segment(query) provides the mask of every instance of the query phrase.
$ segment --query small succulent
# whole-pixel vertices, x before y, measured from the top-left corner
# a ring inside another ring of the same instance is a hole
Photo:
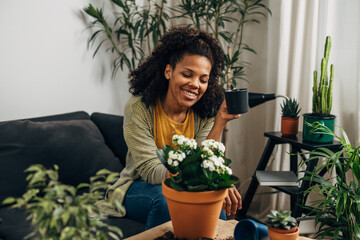
[[[288,118],[298,118],[301,110],[301,107],[299,110],[299,104],[295,98],[286,98],[281,105],[282,116]]]
[[[279,229],[285,230],[289,230],[295,227],[296,227],[296,220],[295,218],[291,216],[291,212],[287,211],[279,210],[281,211],[271,210],[271,214],[268,214],[267,216],[267,220],[266,222],[269,227]]]

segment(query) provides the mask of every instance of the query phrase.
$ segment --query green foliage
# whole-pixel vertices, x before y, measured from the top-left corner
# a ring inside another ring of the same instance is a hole
[[[95,202],[104,198],[104,193],[108,186],[112,183],[119,177],[119,173],[113,173],[104,169],[99,171],[90,180],[90,184],[82,183],[76,187],[62,184],[58,180],[58,167],[56,164],[53,169],[46,169],[41,165],[33,165],[24,171],[30,173],[27,177],[28,185],[28,190],[19,198],[8,198],[3,201],[3,204],[13,204],[12,208],[23,208],[30,213],[29,218],[33,227],[33,232],[24,238],[29,239],[49,239],[53,240],[72,239],[86,240],[91,239],[103,240],[108,239],[107,234],[114,239],[119,239],[123,236],[120,229],[114,226],[110,226],[102,221],[105,217],[101,215]],[[115,207],[119,210],[122,208],[118,202],[111,203],[106,203]],[[88,188],[88,191],[78,195],[78,189]]]
[[[268,214],[267,217],[266,223],[269,227],[279,229],[285,230],[289,230],[295,227],[296,227],[296,220],[295,218],[291,216],[291,212],[287,211],[279,210],[281,211],[271,210],[271,214]]]
[[[305,172],[309,174],[300,180],[310,181],[310,187],[305,193],[313,193],[319,195],[320,199],[312,202],[304,207],[310,211],[309,216],[315,215],[315,222],[320,227],[315,237],[324,238],[350,240],[360,240],[360,190],[359,186],[360,176],[360,146],[352,146],[345,131],[341,128],[342,137],[335,134],[325,126],[318,123],[314,131],[319,131],[333,136],[342,143],[342,150],[335,152],[325,148],[320,148],[311,152],[311,157],[305,162],[301,162],[304,164],[320,157],[320,162],[313,172]],[[330,177],[326,178],[322,177],[324,172],[329,172]]]
[[[316,114],[323,115],[329,115],[331,111],[332,105],[332,93],[334,73],[334,67],[331,63],[330,70],[330,80],[329,82],[328,68],[328,64],[331,45],[331,40],[330,36],[327,36],[324,51],[324,56],[321,62],[321,74],[319,80],[319,85],[317,78],[317,70],[314,71],[313,90],[313,107],[312,112]]]
[[[288,118],[298,118],[301,110],[301,107],[299,110],[299,104],[295,98],[291,99],[292,98],[286,98],[281,105],[282,116]]]
[[[173,8],[167,7],[167,0],[146,0],[144,7],[139,7],[134,0],[111,0],[115,8],[115,18],[114,23],[110,24],[103,14],[103,9],[95,9],[91,4],[83,10],[92,18],[96,20],[89,24],[95,30],[89,40],[93,44],[97,45],[94,56],[105,41],[109,42],[111,47],[106,49],[115,54],[115,59],[113,63],[113,78],[119,69],[123,70],[125,65],[130,70],[134,69],[144,59],[144,51],[150,53],[157,44],[159,39],[166,31],[168,27],[172,25],[171,20],[182,22],[189,22],[185,25],[204,30],[212,34],[220,43],[224,53],[226,64],[222,76],[224,83],[229,79],[229,88],[235,87],[237,79],[245,79],[245,69],[250,64],[241,60],[241,55],[246,51],[256,54],[256,51],[244,42],[245,29],[245,25],[251,23],[260,23],[259,17],[265,17],[272,12],[265,5],[263,0],[187,0],[182,0]]]

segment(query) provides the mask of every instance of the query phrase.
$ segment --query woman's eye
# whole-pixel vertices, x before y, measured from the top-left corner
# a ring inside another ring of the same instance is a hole
[[[202,79],[200,80],[202,84],[203,82],[204,84],[208,82],[208,80],[206,79]]]
[[[190,76],[190,75],[183,73],[182,75],[187,78],[191,77]]]

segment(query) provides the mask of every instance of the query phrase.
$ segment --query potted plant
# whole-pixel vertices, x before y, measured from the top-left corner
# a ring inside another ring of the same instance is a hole
[[[10,197],[4,200],[2,204],[13,204],[12,208],[25,208],[29,213],[29,218],[33,227],[33,232],[24,238],[27,239],[52,239],[56,240],[61,239],[92,239],[107,240],[109,235],[113,239],[119,239],[123,236],[121,230],[115,226],[111,226],[102,221],[105,217],[101,215],[95,202],[103,198],[104,192],[110,184],[115,181],[119,174],[104,169],[97,172],[95,176],[90,179],[90,184],[86,183],[81,183],[76,187],[63,184],[58,181],[58,167],[56,164],[53,169],[46,169],[41,165],[32,165],[24,171],[29,172],[28,179],[28,190],[19,198],[14,198]],[[103,203],[115,207],[121,211],[123,209],[119,202],[109,203],[111,202]],[[85,191],[80,195],[77,190],[87,188],[88,192]]]
[[[231,188],[238,181],[238,177],[232,176],[232,170],[229,168],[230,160],[224,157],[225,146],[222,143],[211,140],[206,140],[201,143],[201,149],[194,139],[189,139],[182,136],[174,135],[172,140],[177,149],[170,146],[164,146],[164,149],[157,150],[157,155],[161,161],[171,173],[170,178],[164,180],[162,184],[164,197],[166,197],[175,235],[177,238],[196,239],[204,237],[213,239],[224,199],[227,195],[227,188]]]
[[[268,234],[270,238],[270,240],[295,240],[298,238],[299,234],[299,229],[296,224],[296,218],[292,217],[290,212],[281,210],[279,211],[273,210],[272,209],[271,214],[267,215],[267,219],[266,221],[268,228]]]
[[[299,105],[298,101],[294,98],[293,99],[289,98],[285,98],[282,104],[281,105],[282,118],[281,119],[281,131],[282,135],[287,136],[289,136],[296,135],[298,132],[299,114],[301,110],[300,108],[299,110]]]
[[[316,238],[356,240],[360,240],[360,146],[356,145],[352,145],[345,131],[339,127],[341,133],[340,137],[324,125],[317,124],[314,130],[320,130],[326,134],[333,136],[342,143],[342,149],[336,152],[320,148],[309,153],[313,156],[301,164],[305,164],[317,158],[322,159],[313,172],[305,172],[309,175],[299,180],[310,181],[310,187],[306,192],[306,194],[312,193],[318,196],[317,200],[312,201],[304,206],[309,212],[306,217],[315,217],[315,223],[320,226],[315,236]],[[325,172],[329,172],[329,175],[324,175]]]
[[[304,114],[303,135],[303,139],[307,141],[319,143],[326,143],[334,141],[332,135],[324,134],[320,132],[314,132],[311,125],[315,122],[319,122],[329,128],[333,131],[334,129],[335,115],[330,114],[332,106],[332,100],[333,94],[332,94],[334,74],[334,66],[332,63],[330,66],[330,74],[328,74],[328,64],[331,45],[331,37],[327,35],[325,44],[324,55],[321,62],[321,73],[319,79],[319,83],[317,77],[318,75],[316,70],[314,71],[313,88],[312,109],[312,113],[308,113]]]

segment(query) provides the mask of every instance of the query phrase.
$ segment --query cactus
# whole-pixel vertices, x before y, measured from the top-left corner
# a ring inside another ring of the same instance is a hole
[[[328,64],[331,45],[331,40],[330,36],[327,36],[324,51],[324,56],[321,62],[321,71],[319,80],[318,84],[317,77],[318,75],[316,70],[314,71],[313,90],[313,107],[312,111],[314,114],[325,115],[329,115],[331,111],[332,105],[332,90],[334,74],[334,67],[331,63],[330,70],[330,81],[328,74]]]
[[[298,118],[301,109],[299,109],[299,104],[295,98],[291,99],[292,98],[286,98],[281,105],[282,116],[288,118]]]
[[[266,222],[268,226],[268,227],[285,230],[289,230],[295,227],[296,227],[296,219],[293,217],[291,217],[291,213],[288,211],[287,211],[279,210],[281,211],[271,210],[271,214],[269,214],[266,216],[267,218]]]

